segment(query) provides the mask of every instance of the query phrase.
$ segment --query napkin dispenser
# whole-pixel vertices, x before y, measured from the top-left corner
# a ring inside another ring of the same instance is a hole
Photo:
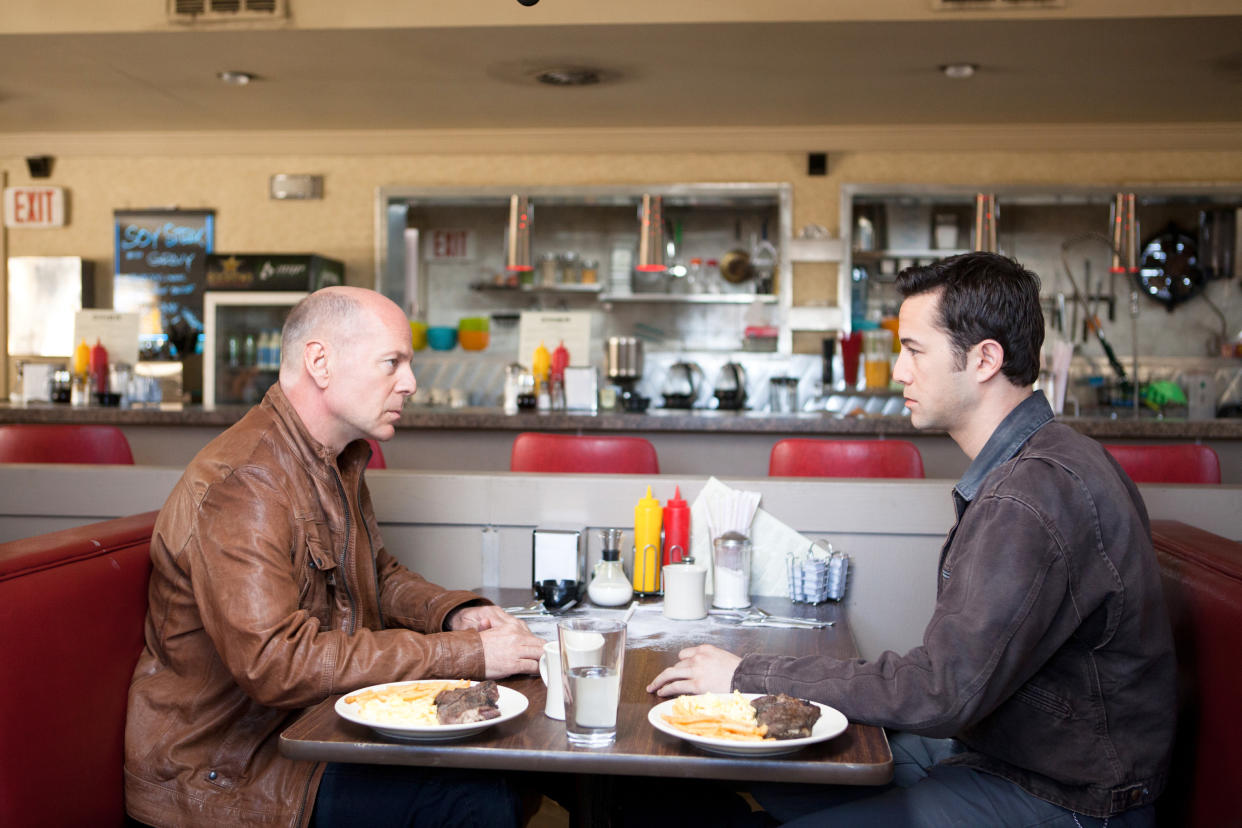
[[[549,526],[536,528],[533,533],[532,546],[532,577],[534,596],[544,602],[545,607],[550,610],[558,609],[580,600],[584,575],[585,550],[584,545],[585,529]]]

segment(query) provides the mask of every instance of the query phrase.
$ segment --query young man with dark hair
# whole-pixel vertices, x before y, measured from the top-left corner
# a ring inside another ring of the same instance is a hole
[[[741,658],[709,645],[689,648],[647,688],[662,695],[717,691],[782,692],[831,704],[854,721],[891,728],[896,777],[888,788],[754,791],[773,815],[794,825],[1030,826],[1152,825],[1153,802],[1165,784],[1175,716],[1175,660],[1145,508],[1135,486],[1098,443],[1055,421],[1044,395],[1033,390],[1043,337],[1038,277],[1015,262],[997,254],[971,253],[901,272],[900,354],[894,370],[916,428],[945,430],[973,461],[953,490],[957,520],[942,549],[937,574],[937,602],[922,645],[904,654],[885,652],[872,661],[752,653]]]

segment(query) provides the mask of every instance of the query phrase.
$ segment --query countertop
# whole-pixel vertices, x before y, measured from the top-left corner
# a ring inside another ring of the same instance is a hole
[[[399,429],[504,431],[745,433],[750,434],[836,434],[889,436],[943,433],[915,429],[907,417],[893,416],[839,417],[821,413],[775,414],[747,412],[649,410],[645,413],[612,412],[588,413],[549,412],[508,415],[495,408],[440,408],[408,405],[398,425]],[[199,406],[187,406],[180,410],[126,409],[99,407],[78,408],[43,403],[20,406],[0,402],[0,423],[100,423],[124,426],[192,426],[224,428],[236,422],[249,407],[228,406],[209,411]],[[1098,438],[1172,439],[1242,439],[1242,419],[1191,420],[1145,416],[1137,419],[1123,415],[1116,417],[1063,417],[1058,420],[1085,434]]]

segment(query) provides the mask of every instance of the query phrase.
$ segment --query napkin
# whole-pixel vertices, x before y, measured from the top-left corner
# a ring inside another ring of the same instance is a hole
[[[712,539],[725,531],[740,531],[752,540],[752,566],[750,591],[752,595],[783,596],[789,591],[785,557],[790,553],[805,553],[811,545],[811,541],[758,506],[761,497],[758,493],[734,490],[712,476],[707,482],[691,507],[691,552],[698,562],[712,562]],[[712,567],[708,565],[707,590],[712,593]]]

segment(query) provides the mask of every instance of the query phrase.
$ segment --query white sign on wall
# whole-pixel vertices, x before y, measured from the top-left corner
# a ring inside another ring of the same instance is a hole
[[[4,215],[6,227],[25,228],[41,228],[60,227],[65,225],[65,192],[63,188],[46,186],[16,186],[4,188]]]
[[[580,311],[523,311],[520,316],[518,362],[531,368],[534,350],[541,344],[551,353],[563,342],[570,356],[570,366],[589,366],[591,362],[590,345],[591,313]]]

